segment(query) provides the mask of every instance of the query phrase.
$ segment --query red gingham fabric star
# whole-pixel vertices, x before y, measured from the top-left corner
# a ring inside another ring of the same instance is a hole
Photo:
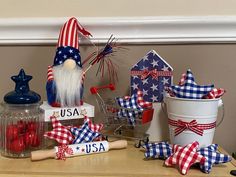
[[[140,90],[138,90],[137,93],[137,101],[139,105],[143,108],[152,108],[152,103],[150,102],[144,101],[143,96],[143,92]]]
[[[198,149],[199,143],[196,141],[192,143],[187,145],[184,147],[178,146],[180,145],[174,145],[173,148],[173,155],[172,155],[164,161],[166,166],[178,165],[180,170],[181,174],[185,175],[188,171],[191,166],[196,163],[204,164],[204,163],[206,160],[206,158],[201,155],[197,152],[197,147]]]
[[[50,139],[54,139],[55,140],[61,145],[66,145],[71,144],[74,138],[73,137],[73,136],[68,127],[62,125],[57,119],[55,115],[54,115],[50,117],[52,123],[53,129],[52,131],[46,132],[45,131],[44,136]]]
[[[211,90],[208,94],[203,97],[203,98],[208,99],[213,99],[221,97],[226,91],[222,88],[215,88]]]
[[[178,84],[179,85],[181,86],[184,85],[186,80],[186,75],[187,77],[186,73],[183,73],[181,76],[181,77]]]

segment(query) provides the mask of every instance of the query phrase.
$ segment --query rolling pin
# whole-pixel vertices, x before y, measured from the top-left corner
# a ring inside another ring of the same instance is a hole
[[[127,147],[127,141],[125,140],[119,140],[117,141],[112,142],[104,141],[100,141],[87,143],[77,144],[68,145],[56,146],[52,149],[46,150],[32,151],[31,154],[31,160],[34,161],[41,160],[49,158],[61,159],[65,160],[67,156],[68,157],[79,156],[83,155],[87,155],[97,153],[101,153],[106,152],[112,149],[122,149]]]

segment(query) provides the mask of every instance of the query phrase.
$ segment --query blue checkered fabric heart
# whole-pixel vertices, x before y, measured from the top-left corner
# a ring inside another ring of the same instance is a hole
[[[86,120],[85,122],[80,128],[74,127],[73,127],[70,129],[72,134],[73,134],[75,138],[72,143],[74,144],[78,144],[83,143],[91,142],[96,138],[100,136],[100,133],[92,131],[89,127],[89,124]]]
[[[222,154],[218,152],[217,151],[218,146],[217,144],[213,144],[209,146],[204,148],[199,149],[198,152],[200,154],[206,158],[206,160],[204,164],[200,164],[200,168],[203,172],[208,173],[210,173],[211,170],[213,165],[216,164],[225,163],[231,161],[231,157],[227,155]]]
[[[143,145],[143,149],[144,148],[146,149],[145,156],[147,158],[156,158],[165,159],[172,155],[172,146],[166,142],[160,142],[158,143],[148,143]]]
[[[181,98],[196,99],[200,99],[204,96],[208,94],[214,87],[214,85],[197,85],[194,80],[194,77],[190,69],[188,70],[187,71],[185,81],[183,85],[175,85],[170,87],[170,89],[174,94],[176,97]]]

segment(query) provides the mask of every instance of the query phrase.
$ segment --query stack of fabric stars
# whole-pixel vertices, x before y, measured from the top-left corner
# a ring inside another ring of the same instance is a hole
[[[45,131],[44,136],[50,139],[52,139],[58,142],[59,145],[65,145],[74,144],[85,143],[89,142],[102,140],[102,136],[101,133],[100,133],[103,127],[103,124],[93,124],[91,120],[86,116],[84,118],[84,123],[80,127],[76,127],[66,126],[62,125],[58,119],[57,121],[57,116],[54,115],[50,117],[52,124],[53,130],[48,132],[46,132]]]
[[[164,164],[167,166],[171,166],[176,165],[179,169],[181,174],[186,175],[191,166],[195,164],[199,166],[201,171],[205,173],[210,173],[213,165],[218,164],[224,163],[228,162],[232,160],[230,156],[222,154],[217,151],[218,149],[218,145],[216,144],[212,144],[207,147],[198,149],[199,145],[200,144],[196,141],[194,142],[189,144],[183,147],[182,147],[178,145],[172,145],[166,142],[152,143],[147,144],[143,145],[143,149],[144,147],[146,151],[145,153],[145,157],[149,159],[163,159],[165,160]]]

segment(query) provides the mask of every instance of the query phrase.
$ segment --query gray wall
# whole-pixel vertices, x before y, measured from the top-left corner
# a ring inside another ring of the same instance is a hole
[[[236,44],[209,44],[207,45],[195,44],[193,45],[130,45],[124,46],[129,50],[122,50],[118,51],[113,59],[119,66],[118,71],[119,81],[116,86],[117,90],[115,94],[105,93],[106,96],[110,97],[114,97],[114,95],[126,95],[129,91],[129,68],[134,64],[151,49],[156,50],[174,69],[174,82],[177,83],[181,74],[186,71],[186,69],[191,68],[195,76],[197,83],[201,84],[214,83],[216,87],[221,87],[226,89],[227,91],[223,98],[225,106],[225,119],[219,128],[217,128],[214,141],[230,152],[236,151],[236,138],[234,137],[236,134],[236,109],[234,109],[234,104],[236,104],[236,91],[235,70],[236,62],[235,58],[236,52]],[[31,89],[41,94],[44,100],[46,97],[45,86],[46,80],[47,66],[52,64],[55,52],[55,46],[1,46],[0,49],[1,56],[0,75],[0,98],[3,98],[4,94],[13,89],[15,84],[11,81],[10,76],[18,74],[20,68],[24,68],[26,72],[34,77],[30,83]],[[94,97],[90,95],[89,90],[91,86],[109,82],[105,79],[103,81],[95,76],[96,66],[86,74],[85,91],[85,100],[91,104],[96,105]],[[87,46],[81,46],[80,49],[83,57],[87,56],[91,52],[91,47]],[[98,121],[102,119],[102,115],[97,113],[96,120]]]

